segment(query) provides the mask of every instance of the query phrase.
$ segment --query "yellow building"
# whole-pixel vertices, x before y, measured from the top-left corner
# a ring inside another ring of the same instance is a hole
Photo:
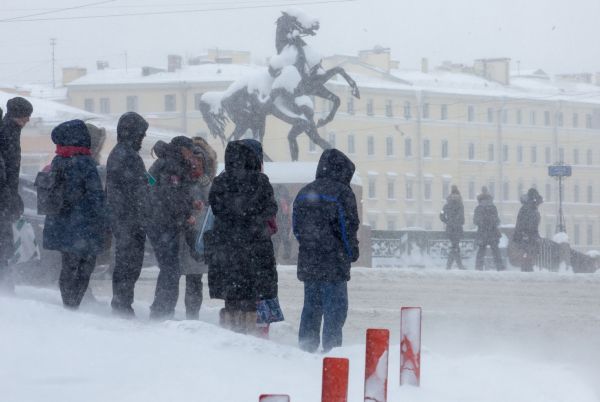
[[[359,52],[358,56],[333,56],[323,60],[324,67],[343,66],[359,84],[361,99],[353,99],[347,85],[339,76],[327,85],[342,101],[335,120],[319,132],[335,146],[348,154],[356,162],[363,185],[363,221],[374,229],[393,230],[408,227],[443,229],[438,216],[451,185],[456,183],[463,195],[468,228],[472,226],[472,215],[481,186],[486,185],[494,195],[503,224],[514,224],[520,204],[519,197],[532,186],[537,187],[546,200],[542,207],[541,235],[550,237],[556,231],[559,187],[547,174],[547,166],[560,160],[573,166],[573,176],[565,181],[564,210],[571,243],[581,249],[599,248],[600,239],[600,87],[593,84],[591,74],[549,76],[541,70],[514,73],[507,58],[476,60],[471,67],[449,63],[430,70],[427,60],[423,60],[421,70],[401,70],[390,57],[389,49],[377,48]],[[82,75],[68,84],[68,104],[96,113],[117,116],[128,110],[138,111],[155,126],[195,135],[207,136],[207,129],[198,110],[198,98],[205,92],[225,89],[231,82],[262,66],[248,65],[249,56],[217,58],[214,52],[202,60],[182,65],[181,60],[170,57],[167,71],[149,67],[121,70],[106,69]],[[289,160],[287,133],[290,127],[269,117],[265,139],[265,151],[275,160]],[[317,160],[321,152],[303,136],[300,140],[300,160]],[[327,113],[332,106],[328,102],[316,99],[314,103],[318,117]],[[211,140],[222,151],[222,145]]]

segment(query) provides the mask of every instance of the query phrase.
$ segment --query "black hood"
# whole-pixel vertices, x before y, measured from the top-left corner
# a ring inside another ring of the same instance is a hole
[[[11,99],[7,101],[7,116],[14,118],[22,118],[31,116],[33,109],[32,105],[27,99],[20,97],[16,97]]]
[[[482,193],[477,196],[477,199],[480,205],[491,205],[493,202],[493,198],[491,194],[487,193]]]
[[[119,143],[124,142],[141,147],[141,143],[149,126],[148,122],[141,116],[137,113],[133,112],[127,112],[120,117],[117,127],[117,139]]]
[[[316,176],[317,179],[326,178],[340,182],[349,186],[355,171],[355,164],[343,153],[336,149],[329,149],[324,151],[320,158],[317,169]]]
[[[76,119],[62,123],[53,129],[51,134],[51,138],[54,144],[64,146],[69,146],[91,148],[91,138],[86,124],[81,120]]]
[[[244,170],[251,171],[260,171],[262,164],[262,146],[258,141],[252,140],[229,141],[225,151],[225,170],[228,171]]]

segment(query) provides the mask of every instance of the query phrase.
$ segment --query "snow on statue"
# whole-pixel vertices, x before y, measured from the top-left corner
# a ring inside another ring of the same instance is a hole
[[[298,146],[296,138],[302,133],[306,133],[313,142],[324,149],[330,148],[330,144],[319,135],[317,129],[332,121],[340,104],[340,98],[325,87],[325,83],[338,74],[346,80],[356,98],[360,97],[359,90],[354,80],[340,66],[325,71],[321,65],[322,57],[301,38],[308,36],[314,36],[319,28],[318,20],[297,9],[287,9],[277,21],[276,38],[277,54],[271,57],[268,69],[259,70],[234,82],[224,92],[208,92],[203,95],[200,102],[200,110],[211,133],[223,141],[241,138],[249,129],[255,139],[263,142],[265,131],[266,117],[270,114],[292,126],[288,136],[290,151],[292,160],[298,160]],[[320,97],[332,102],[333,106],[328,116],[314,123],[314,106],[310,96]],[[229,119],[236,126],[228,139],[225,134],[225,126]]]

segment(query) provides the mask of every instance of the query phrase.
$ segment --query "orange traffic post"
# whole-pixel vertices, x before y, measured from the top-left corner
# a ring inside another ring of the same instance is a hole
[[[364,401],[381,402],[387,402],[388,360],[389,352],[389,330],[385,329],[368,329],[366,335],[366,351]]]
[[[322,397],[322,402],[347,402],[349,370],[349,360],[345,358],[324,358],[323,361]]]
[[[420,386],[420,376],[421,366],[420,362],[421,340],[421,307],[401,307],[400,346],[400,385],[409,385]]]
[[[289,395],[277,394],[264,394],[259,396],[259,402],[290,402],[290,398]]]

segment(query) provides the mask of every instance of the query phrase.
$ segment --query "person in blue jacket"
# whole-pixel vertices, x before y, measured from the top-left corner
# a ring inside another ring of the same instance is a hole
[[[342,345],[342,329],[346,319],[348,307],[347,283],[350,279],[350,265],[359,258],[357,233],[359,226],[359,220],[355,195],[349,186],[356,167],[347,156],[337,149],[330,149],[323,152],[317,168],[316,180],[301,189],[293,204],[293,232],[299,243],[299,250],[297,272],[298,279],[304,283],[304,302],[299,331],[299,345],[304,350],[315,353],[320,343],[321,321],[323,320],[322,348],[325,352]]]
[[[59,286],[64,306],[68,308],[78,308],[89,284],[90,277],[95,267],[96,257],[108,247],[110,233],[104,194],[98,172],[90,151],[91,141],[88,129],[82,120],[71,120],[63,123],[54,128],[51,135],[52,140],[56,145],[56,154],[51,165],[51,170],[56,172],[64,186],[62,193],[62,207],[58,213],[46,216],[43,234],[43,245],[46,249],[60,251],[62,256],[62,267],[59,279]]]

